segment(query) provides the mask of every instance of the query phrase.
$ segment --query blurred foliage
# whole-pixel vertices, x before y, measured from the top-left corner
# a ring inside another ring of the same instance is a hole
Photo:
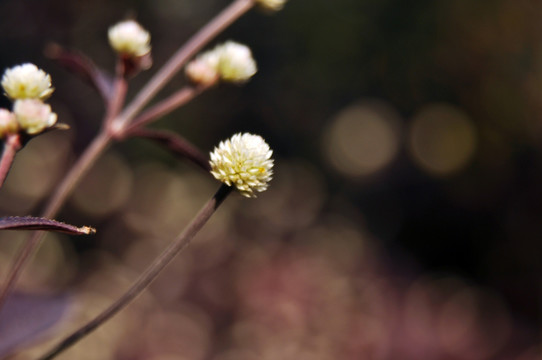
[[[276,177],[267,193],[254,201],[230,198],[202,234],[137,303],[66,357],[81,359],[337,359],[534,359],[538,356],[531,346],[540,326],[542,229],[542,55],[541,2],[525,0],[439,1],[360,0],[310,1],[292,0],[273,17],[253,10],[221,35],[218,40],[232,39],[251,45],[260,71],[246,86],[219,86],[153,125],[178,131],[205,151],[237,131],[259,132],[276,152]],[[95,313],[113,298],[185,224],[217,186],[211,179],[144,140],[132,140],[114,147],[86,178],[59,219],[98,227],[98,234],[92,239],[54,237],[22,281],[22,291],[75,291],[79,311],[57,331],[64,332]],[[0,4],[0,62],[2,68],[30,60],[51,73],[56,91],[50,100],[61,121],[71,124],[73,131],[49,134],[32,141],[19,155],[0,195],[0,209],[5,214],[36,214],[58,178],[95,133],[103,112],[98,94],[44,57],[41,51],[50,40],[83,51],[104,68],[112,69],[114,58],[105,41],[108,25],[133,14],[152,34],[154,67],[131,82],[131,96],[173,51],[228,3],[224,1],[152,0],[127,1],[3,0]],[[21,236],[5,232],[0,241],[2,274]],[[163,94],[184,84],[179,74]],[[104,352],[84,355],[90,347]]]

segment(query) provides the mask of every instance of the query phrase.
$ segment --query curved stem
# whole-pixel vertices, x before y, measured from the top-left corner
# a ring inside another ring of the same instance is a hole
[[[17,151],[22,147],[20,136],[19,134],[12,134],[8,135],[5,141],[3,151],[0,160],[0,187],[2,187],[7,177],[7,175],[11,167]]]
[[[169,61],[157,72],[129,104],[116,120],[117,124],[117,128],[123,128],[156,94],[160,90],[167,84],[174,74],[178,72],[186,62],[213,38],[228,26],[245,13],[254,5],[254,0],[235,0],[197,33],[171,57]]]
[[[53,358],[90,333],[124,308],[148,287],[158,276],[165,267],[174,259],[176,255],[186,247],[192,239],[201,229],[214,213],[218,207],[231,191],[232,188],[226,185],[222,185],[212,199],[208,201],[191,222],[179,235],[151,264],[139,277],[133,284],[121,297],[105,310],[88,323],[78,329],[59,343],[47,353],[38,359],[43,360],[48,360]]]
[[[50,218],[55,216],[58,211],[82,176],[87,172],[99,156],[107,147],[111,141],[111,136],[103,132],[96,137],[62,181],[43,212],[42,217]],[[43,239],[44,231],[36,231],[26,242],[15,258],[8,275],[0,290],[0,310],[16,282],[22,270]]]
[[[134,121],[127,126],[124,132],[125,135],[130,135],[130,133],[161,117],[182,106],[208,88],[207,86],[191,87],[193,86],[186,86],[171,95],[150,108],[134,119]]]

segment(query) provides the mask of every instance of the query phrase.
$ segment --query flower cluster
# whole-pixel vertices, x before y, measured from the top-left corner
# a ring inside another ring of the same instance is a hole
[[[198,84],[209,85],[220,79],[224,81],[238,83],[246,82],[256,73],[257,69],[256,63],[252,56],[251,50],[247,46],[231,41],[225,43],[217,46],[213,49],[201,54],[188,64],[185,71],[189,79]]]
[[[57,120],[57,115],[51,111],[51,107],[43,102],[51,95],[54,90],[51,84],[51,76],[33,64],[27,63],[7,69],[4,73],[1,82],[3,88],[6,96],[14,102],[12,112],[5,109],[0,109],[0,138],[3,138],[10,134],[14,134],[21,131],[29,135],[36,135],[55,125]]]
[[[120,54],[130,57],[140,57],[149,53],[151,49],[150,42],[150,34],[138,23],[132,20],[128,20],[119,23],[111,27],[108,32],[109,43],[114,50]]]
[[[234,135],[230,139],[220,142],[219,144],[210,155],[211,172],[214,177],[229,186],[234,186],[240,191],[243,196],[250,197],[255,197],[255,191],[261,192],[266,190],[273,174],[272,170],[273,166],[272,151],[269,146],[262,137],[248,133],[239,133]]]

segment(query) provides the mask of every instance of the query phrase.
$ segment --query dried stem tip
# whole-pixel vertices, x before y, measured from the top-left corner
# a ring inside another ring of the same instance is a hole
[[[24,99],[29,99],[27,98],[45,100],[51,95],[54,90],[51,85],[51,80],[50,75],[40,69],[35,65],[30,63],[26,63],[7,69],[4,73],[1,83],[5,93],[11,100]]]
[[[151,49],[150,42],[150,35],[138,22],[131,20],[118,23],[110,28],[108,32],[109,43],[114,50],[120,54],[132,57],[140,57],[149,53]]]
[[[256,197],[255,191],[261,192],[266,190],[273,174],[272,170],[273,166],[272,151],[262,137],[247,133],[243,134],[239,133],[234,135],[229,139],[221,142],[210,155],[211,174],[217,179],[230,186],[236,186],[243,196],[250,197]]]

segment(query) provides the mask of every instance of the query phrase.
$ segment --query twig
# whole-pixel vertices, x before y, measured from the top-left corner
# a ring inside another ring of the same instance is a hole
[[[126,127],[125,134],[130,134],[135,130],[141,128],[145,125],[161,117],[182,106],[208,88],[207,86],[191,87],[193,86],[186,86],[150,108],[137,117]]]
[[[41,216],[48,218],[54,217],[66,199],[82,176],[89,170],[92,165],[109,144],[112,138],[106,133],[100,133],[93,141],[65,177],[50,200],[48,205]],[[13,263],[6,279],[0,290],[0,311],[17,280],[22,270],[43,239],[44,233],[41,231],[37,231],[26,242],[17,255]]]
[[[22,146],[20,136],[19,134],[12,134],[8,135],[5,141],[3,151],[0,160],[0,187],[2,187],[6,179],[8,173],[11,168],[16,153]]]
[[[171,152],[194,163],[208,174],[211,170],[208,157],[202,153],[199,149],[184,138],[178,134],[167,130],[163,130],[141,128],[135,129],[128,135],[135,137],[138,137],[154,141],[162,145]]]
[[[208,201],[191,222],[179,235],[151,264],[122,296],[109,307],[89,322],[78,329],[68,336],[38,360],[48,360],[53,358],[90,333],[124,308],[131,302],[153,282],[167,265],[174,259],[177,254],[185,248],[214,213],[218,207],[231,191],[232,188],[223,184],[210,201]]]

